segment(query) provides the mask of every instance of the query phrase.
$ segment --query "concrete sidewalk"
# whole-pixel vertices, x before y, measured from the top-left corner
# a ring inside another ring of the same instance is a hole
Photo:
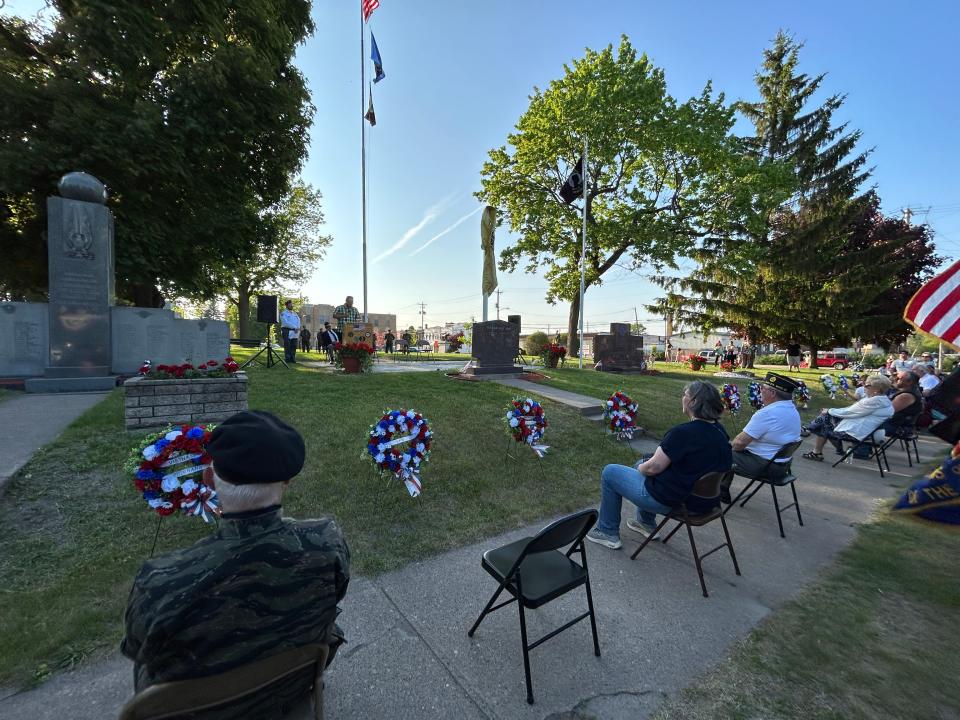
[[[861,460],[834,468],[797,457],[794,463],[805,527],[799,527],[792,510],[783,515],[787,538],[780,539],[769,491],[759,493],[746,508],[734,508],[727,517],[743,576],[738,578],[723,550],[704,561],[709,598],[702,598],[686,535],[679,532],[666,546],[654,542],[633,562],[629,557],[639,537],[622,527],[624,548],[615,552],[590,543],[587,550],[597,611],[602,657],[592,655],[589,626],[582,622],[530,653],[536,705],[526,704],[517,613],[513,604],[488,616],[472,640],[465,634],[497,585],[479,566],[482,551],[536,532],[542,522],[441,555],[376,578],[354,578],[339,618],[349,640],[327,675],[326,709],[328,718],[458,719],[507,718],[566,720],[593,718],[645,718],[666,696],[683,688],[727,656],[732,644],[745,637],[758,622],[816,578],[851,541],[857,524],[868,520],[878,504],[918,471],[908,469],[902,450],[890,450],[892,474],[881,480],[875,466]],[[75,672],[59,675],[39,688],[0,700],[0,717],[11,720],[100,719],[112,717],[132,692],[131,666],[123,657],[115,656]],[[528,614],[529,637],[536,638],[586,609],[582,590]],[[701,551],[723,536],[717,523],[694,531]],[[948,446],[927,438],[919,444],[922,459],[942,458]],[[633,510],[626,502],[624,516]],[[390,552],[388,540],[381,551]]]
[[[7,480],[26,464],[36,451],[59,436],[64,429],[87,410],[100,402],[108,394],[103,392],[86,392],[82,393],[62,393],[40,394],[27,393],[0,402],[0,495]]]

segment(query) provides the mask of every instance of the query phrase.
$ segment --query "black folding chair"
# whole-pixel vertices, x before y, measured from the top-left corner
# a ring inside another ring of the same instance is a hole
[[[500,585],[467,634],[472,637],[486,615],[517,600],[518,604],[528,704],[534,703],[529,660],[529,651],[584,619],[590,618],[595,656],[600,656],[597,630],[584,545],[584,537],[597,521],[598,511],[591,508],[560,519],[542,529],[535,537],[528,537],[483,553],[481,565]],[[586,588],[588,611],[532,643],[528,642],[524,609],[535,609],[582,585]],[[495,606],[494,604],[505,589],[514,597]],[[569,558],[574,553],[579,553],[581,562],[577,563]],[[560,549],[569,545],[569,549],[564,553]]]
[[[913,454],[918,465],[920,461],[917,442],[918,438],[917,423],[919,416],[911,423],[897,428],[896,431],[887,436],[883,442],[882,447],[884,454],[895,443],[899,441],[900,445],[905,451],[909,466],[913,468],[913,460],[911,456],[911,445],[912,443]]]
[[[782,446],[778,451],[768,462],[760,473],[752,476],[743,474],[749,481],[724,512],[729,512],[755,484],[753,491],[740,503],[740,508],[744,507],[765,484],[770,486],[777,517],[781,539],[785,537],[782,514],[791,508],[795,508],[799,525],[803,527],[803,522],[795,486],[796,479],[792,472],[792,456],[803,442],[799,440]],[[781,508],[776,489],[787,485],[791,488],[793,502]],[[782,469],[783,475],[771,475],[775,463]],[[778,460],[787,460],[778,464]]]
[[[841,443],[846,442],[850,443],[851,445],[832,466],[835,467],[853,454],[858,448],[863,447],[869,448],[870,454],[864,459],[876,459],[881,478],[884,478],[884,464],[886,467],[886,471],[890,471],[889,463],[885,452],[886,447],[882,441],[878,443],[874,437],[875,433],[882,429],[885,420],[876,426],[866,437],[860,439],[848,434],[841,434],[839,438]]]
[[[695,561],[703,596],[708,597],[702,566],[702,560],[722,548],[727,547],[737,575],[741,574],[720,503],[720,489],[725,473],[719,472],[712,472],[701,477],[694,486],[691,496],[707,499],[716,499],[717,506],[708,513],[696,514],[689,512],[685,503],[672,510],[664,518],[653,533],[647,536],[631,556],[632,561],[655,538],[660,530],[671,520],[676,520],[677,524],[663,540],[665,545],[682,526],[686,526],[689,540]],[[691,527],[700,527],[716,519],[720,519],[726,541],[703,554],[699,554]]]

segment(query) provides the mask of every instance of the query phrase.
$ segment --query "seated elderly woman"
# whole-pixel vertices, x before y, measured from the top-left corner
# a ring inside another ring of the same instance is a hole
[[[865,398],[846,408],[823,409],[818,417],[805,428],[817,437],[814,450],[803,454],[804,458],[819,461],[823,460],[822,450],[828,440],[832,443],[839,453],[843,453],[842,440],[853,438],[863,440],[871,433],[876,431],[883,435],[883,431],[877,429],[883,422],[893,416],[894,409],[890,399],[886,394],[892,387],[890,380],[882,375],[875,375],[867,378],[864,383]]]
[[[707,499],[689,496],[697,480],[709,472],[731,470],[732,454],[727,433],[719,422],[724,406],[718,390],[714,385],[697,380],[686,387],[681,400],[682,411],[691,419],[668,431],[654,454],[634,467],[612,464],[606,465],[601,474],[601,501],[597,525],[587,536],[588,540],[616,550],[622,546],[619,533],[622,502],[624,497],[638,507],[636,518],[627,520],[627,528],[646,536],[656,531],[656,514],[666,514],[684,502],[692,513],[709,512],[719,504],[719,498]]]

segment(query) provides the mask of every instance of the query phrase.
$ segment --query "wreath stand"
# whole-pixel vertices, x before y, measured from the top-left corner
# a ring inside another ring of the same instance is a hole
[[[379,514],[383,507],[383,501],[388,489],[394,480],[402,486],[404,491],[407,491],[404,481],[391,474],[374,469],[374,475],[379,484],[379,488],[376,495],[376,509]],[[418,508],[423,511],[424,505],[423,494],[422,492],[412,499],[417,501]]]
[[[521,462],[520,458],[510,454],[511,445],[517,442],[512,436],[508,438],[508,443],[505,454],[505,458],[508,458],[517,462]],[[539,470],[542,478],[545,482],[547,479],[542,464],[542,458],[537,454],[537,466]]]

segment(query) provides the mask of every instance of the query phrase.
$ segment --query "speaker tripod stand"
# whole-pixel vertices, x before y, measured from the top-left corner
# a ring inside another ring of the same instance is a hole
[[[274,350],[273,343],[271,338],[273,330],[272,327],[268,334],[265,347],[261,349],[241,366],[245,368],[252,364],[264,364],[267,368],[271,368],[279,363],[289,370],[289,367],[281,356]],[[265,352],[266,354],[265,359],[259,359]]]

